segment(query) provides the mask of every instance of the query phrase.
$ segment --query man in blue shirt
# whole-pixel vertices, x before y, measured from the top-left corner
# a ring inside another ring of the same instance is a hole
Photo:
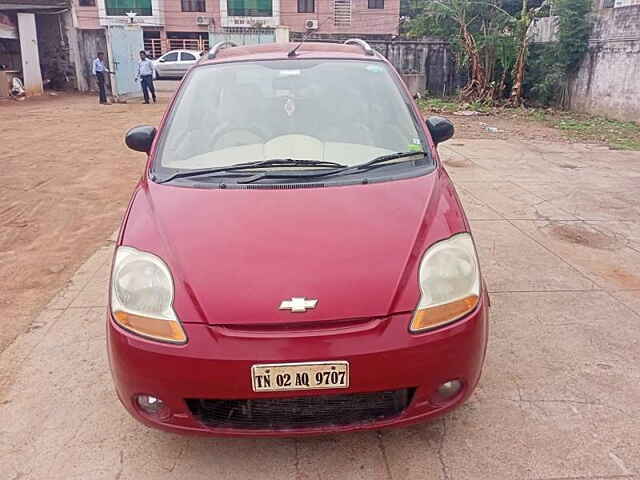
[[[92,64],[92,73],[96,78],[98,84],[100,104],[108,104],[105,85],[106,85],[105,73],[111,73],[104,63],[104,52],[98,52],[97,57]]]
[[[136,81],[140,78],[145,104],[149,104],[149,92],[151,93],[154,103],[156,103],[156,95],[153,80],[153,69],[154,71],[153,63],[146,55],[145,51],[140,51],[140,60],[138,63],[138,68],[136,76]]]

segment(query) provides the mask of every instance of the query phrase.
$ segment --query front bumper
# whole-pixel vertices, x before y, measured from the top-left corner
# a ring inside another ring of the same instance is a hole
[[[422,421],[449,411],[465,401],[472,392],[480,377],[487,341],[488,299],[485,295],[474,312],[456,323],[431,332],[415,335],[407,331],[412,314],[408,313],[359,322],[343,323],[331,328],[289,330],[262,330],[218,327],[201,324],[183,324],[189,340],[186,345],[170,345],[146,340],[125,331],[108,318],[108,350],[113,378],[119,398],[130,413],[144,424],[177,433],[241,436],[309,435],[406,425]],[[253,429],[213,428],[205,425],[192,415],[185,400],[190,398],[209,399],[243,399],[299,397],[313,395],[376,392],[405,388],[415,389],[409,404],[400,414],[383,420],[348,425],[285,429]],[[344,360],[350,364],[350,385],[348,389],[333,390],[256,393],[251,388],[251,366],[257,363],[285,363]],[[167,419],[161,420],[147,415],[137,408],[134,398],[138,394],[148,394],[161,398],[171,411]],[[434,395],[439,385],[451,379],[461,379],[463,387],[459,394],[445,402],[435,400]]]

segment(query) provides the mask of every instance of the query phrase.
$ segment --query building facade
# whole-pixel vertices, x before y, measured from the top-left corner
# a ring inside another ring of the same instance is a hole
[[[389,38],[398,33],[400,0],[73,0],[77,27],[82,30],[98,30],[110,25],[132,22],[142,26],[146,48],[154,57],[171,49],[181,48],[201,50],[208,47],[210,43],[227,35],[235,36],[242,35],[246,43],[254,43],[274,38],[274,30],[279,27],[287,29],[295,36],[308,32],[319,38],[355,36],[378,38]]]
[[[69,44],[67,35],[69,7],[68,0],[0,0],[0,96],[8,96],[13,77],[21,78],[27,95],[39,95],[43,93],[45,86],[58,89],[75,88],[76,84],[75,71],[71,55],[72,45]]]

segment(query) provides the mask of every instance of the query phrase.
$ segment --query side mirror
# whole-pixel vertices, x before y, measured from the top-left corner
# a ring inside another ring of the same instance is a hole
[[[166,62],[166,59],[165,58],[161,58],[158,60],[161,64],[162,63]]]
[[[435,116],[427,118],[426,123],[433,140],[436,145],[445,141],[453,137],[454,133],[454,125],[448,119],[441,117]]]
[[[125,142],[127,146],[133,150],[148,153],[150,152],[152,144],[156,134],[156,128],[151,126],[137,126],[128,131],[125,137]]]

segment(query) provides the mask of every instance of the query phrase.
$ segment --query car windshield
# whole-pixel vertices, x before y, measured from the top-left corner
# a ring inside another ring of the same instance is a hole
[[[416,125],[417,121],[386,64],[378,61],[342,60],[291,60],[240,62],[198,67],[191,72],[175,103],[159,144],[155,167],[175,171],[226,167],[234,164],[275,159],[288,159],[332,162],[349,166],[359,164],[383,155],[425,149],[425,140]]]

